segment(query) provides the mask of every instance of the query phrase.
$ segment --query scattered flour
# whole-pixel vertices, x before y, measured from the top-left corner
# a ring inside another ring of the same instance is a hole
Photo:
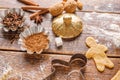
[[[40,71],[43,72],[44,72],[45,68],[45,65],[40,65]]]
[[[115,24],[111,24],[109,27],[109,29],[117,31],[120,31],[120,26]]]
[[[108,7],[111,8],[112,8],[113,4],[108,4]]]
[[[105,38],[107,40],[111,40],[112,44],[113,43],[118,47],[120,47],[120,26],[116,24],[111,24],[109,25],[110,29],[115,30],[117,31],[112,31],[108,29],[104,29],[99,27],[96,27],[92,26],[86,27],[87,31],[87,33],[92,34],[96,36],[100,36]],[[111,45],[110,43],[109,46]]]
[[[31,76],[32,79],[34,79],[36,74],[38,74],[34,71],[28,71],[30,72],[26,74],[30,76]]]
[[[12,68],[9,64],[9,62],[8,64],[3,56],[0,56],[0,80],[6,80],[6,79],[11,71],[12,71]]]
[[[92,20],[94,18],[92,18],[90,13],[85,13],[84,17],[82,18],[85,20]]]
[[[105,14],[101,14],[96,17],[99,19],[104,19],[102,18],[107,19],[111,19],[116,21],[120,21],[120,16],[114,16],[114,14],[112,15],[113,14],[103,13]]]
[[[105,38],[105,40],[107,40],[111,41],[114,45],[115,43],[116,47],[120,47],[120,26],[118,25],[120,21],[120,16],[119,15],[106,13],[102,14],[93,12],[94,13],[85,13],[84,17],[83,15],[83,20],[88,21],[90,21],[94,19],[95,18],[98,22],[99,23],[101,24],[97,24],[100,26],[98,27],[94,26],[84,27],[87,33],[97,36],[100,36]],[[105,44],[110,46],[113,45],[109,43],[108,45],[107,43]],[[108,6],[111,7],[111,5]],[[95,15],[90,15],[93,14]],[[111,20],[111,25],[110,23]],[[100,19],[100,22],[99,21]],[[102,20],[104,21],[101,21]]]
[[[4,25],[0,23],[0,30],[3,26]]]

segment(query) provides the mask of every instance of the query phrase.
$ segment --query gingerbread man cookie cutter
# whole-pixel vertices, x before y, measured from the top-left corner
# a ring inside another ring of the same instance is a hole
[[[86,57],[90,59],[91,58],[93,58],[96,64],[97,69],[101,72],[103,72],[105,68],[105,67],[112,68],[114,67],[114,65],[110,59],[109,59],[105,53],[108,49],[106,46],[99,44],[98,45],[93,37],[89,37],[86,39],[86,43],[89,48],[89,49],[86,53]]]
[[[69,62],[63,61],[65,60],[56,59],[52,60],[51,65],[52,63],[52,66],[51,71],[52,71],[50,75],[44,79],[42,80],[86,80],[83,74],[84,71],[86,66],[87,60],[87,58],[82,54],[74,54],[71,58]],[[56,79],[57,76],[57,78],[59,77],[55,74],[58,74],[59,70],[62,74],[60,75],[63,77],[64,76],[64,72],[65,72],[65,76],[66,75],[64,79],[62,78],[60,77],[60,79]],[[74,76],[77,75],[77,78]]]

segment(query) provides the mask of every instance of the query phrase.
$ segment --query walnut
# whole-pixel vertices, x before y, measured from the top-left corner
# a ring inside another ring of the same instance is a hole
[[[64,7],[65,5],[65,9],[64,9],[67,13],[71,13],[75,12],[76,8],[77,8],[77,4],[75,0],[69,0],[65,3]]]
[[[78,9],[82,10],[81,9],[83,8],[83,4],[79,1],[77,1],[77,5]]]
[[[63,14],[61,13],[65,10],[64,9],[63,3],[58,3],[50,7],[49,8],[49,12],[50,12],[52,16],[57,16],[61,14]]]

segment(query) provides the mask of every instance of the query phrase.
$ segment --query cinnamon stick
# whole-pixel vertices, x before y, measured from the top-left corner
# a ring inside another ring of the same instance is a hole
[[[8,9],[10,8],[6,7],[0,6],[0,9]]]
[[[40,5],[31,0],[17,0],[23,3],[29,5],[38,6]]]
[[[34,13],[30,15],[30,19],[33,19],[35,16],[44,14],[45,13],[49,12],[47,8],[46,10],[39,11]]]
[[[28,9],[33,10],[45,10],[49,8],[38,7],[40,6],[23,6],[25,7],[20,7],[24,10],[30,10]]]

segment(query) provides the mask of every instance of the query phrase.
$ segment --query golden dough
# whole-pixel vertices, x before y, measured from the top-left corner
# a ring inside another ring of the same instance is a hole
[[[77,6],[79,10],[82,10],[83,6],[83,4],[79,1],[77,1]]]
[[[63,3],[58,3],[50,7],[49,8],[49,12],[50,12],[52,16],[57,16],[61,14],[62,14],[63,10],[64,12],[64,7]]]
[[[72,13],[76,11],[77,5],[76,1],[72,0],[68,0],[65,4],[64,7],[66,8],[64,10],[68,13]]]
[[[120,70],[119,70],[111,80],[120,80]]]
[[[50,12],[52,16],[57,16],[61,14],[62,14],[62,13],[64,10],[68,13],[73,13],[76,11],[76,7],[77,8],[81,10],[83,6],[83,5],[80,1],[76,0],[64,0],[60,3],[58,3],[49,7],[49,12]]]
[[[99,44],[98,45],[93,37],[89,37],[86,39],[86,43],[89,48],[90,46],[90,48],[86,53],[86,57],[89,58],[93,58],[96,64],[97,69],[101,72],[103,72],[105,68],[105,66],[109,68],[113,68],[114,66],[114,65],[108,57],[106,56],[105,51],[109,50],[108,49],[106,46]]]

